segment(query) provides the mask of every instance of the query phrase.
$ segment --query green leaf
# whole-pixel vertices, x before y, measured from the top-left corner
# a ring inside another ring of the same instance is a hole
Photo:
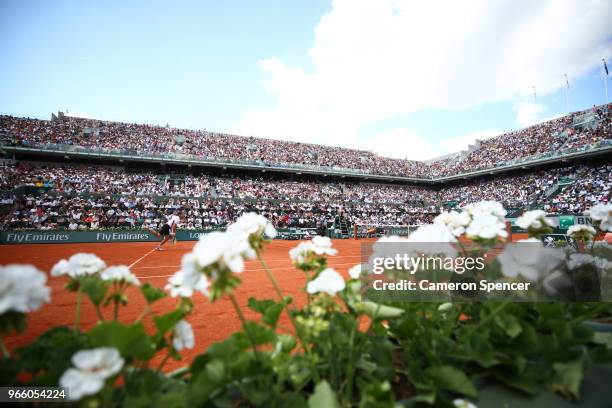
[[[593,342],[596,343],[604,345],[609,349],[612,349],[612,333],[596,332],[595,334],[594,332]]]
[[[159,333],[163,335],[174,327],[184,316],[183,312],[180,310],[174,310],[170,312],[159,316],[154,316],[153,319],[155,325]]]
[[[153,286],[149,283],[145,283],[145,284],[141,286],[141,292],[145,298],[148,304],[150,305],[159,300],[166,297],[166,293],[162,290]]]
[[[488,368],[498,363],[498,361],[495,357],[495,352],[494,348],[486,334],[482,332],[473,331],[468,333],[463,334],[461,340],[467,353],[484,368]]]
[[[438,388],[475,398],[477,395],[477,391],[470,379],[466,376],[464,372],[452,366],[438,366],[436,367],[431,367],[426,370],[426,374],[432,379]]]
[[[279,334],[278,336],[277,343],[279,346],[281,351],[287,353],[289,352],[295,348],[297,343],[295,338],[291,335],[287,334]]]
[[[104,322],[99,324],[88,332],[89,337],[95,346],[104,346],[117,348],[121,354],[126,357],[131,357],[142,360],[148,360],[153,356],[155,349],[151,339],[147,336],[141,323],[130,325],[125,325],[118,322],[110,321],[112,322]]]
[[[260,300],[251,297],[248,301],[248,307],[253,310],[261,314],[263,322],[267,324],[272,327],[276,327],[279,318],[284,306],[282,303],[277,303],[270,299]]]
[[[387,380],[381,383],[375,381],[361,387],[361,400],[358,408],[394,408],[396,407],[390,383]]]
[[[541,354],[544,343],[542,339],[538,334],[533,326],[529,324],[523,324],[521,334],[513,341],[512,346],[515,350],[520,350],[523,355],[528,356],[536,356]]]
[[[516,389],[530,395],[534,395],[538,392],[540,383],[537,381],[538,376],[535,376],[531,373],[526,373],[519,375],[505,368],[497,367],[492,370],[493,376],[500,381],[508,386]],[[541,373],[539,377],[543,376]]]
[[[255,322],[247,321],[244,327],[244,332],[246,337],[250,342],[249,336],[251,336],[256,345],[264,344],[273,342],[276,336],[274,331],[270,329]]]
[[[225,374],[225,366],[222,360],[218,359],[214,359],[205,365],[205,370],[208,377],[210,379],[214,382],[222,382],[224,378]]]
[[[335,395],[327,381],[323,380],[323,381],[316,385],[314,393],[309,397],[308,402],[308,408],[340,408],[340,405]]]
[[[275,304],[274,300],[268,299],[259,300],[251,296],[248,300],[247,306],[252,310],[262,314],[271,306]]]
[[[31,383],[34,386],[57,386],[60,376],[72,365],[71,358],[77,351],[91,347],[88,337],[84,334],[77,332],[71,328],[61,326],[57,326],[42,334],[31,343],[24,347],[18,349],[16,354],[19,361],[24,372],[30,373],[34,377]]]
[[[584,368],[584,359],[582,356],[569,362],[562,363],[560,362],[553,364],[553,368],[554,374],[548,385],[551,391],[560,393],[563,396],[577,401],[579,397],[579,389],[583,378]]]
[[[495,321],[498,326],[503,329],[506,334],[511,338],[515,338],[522,332],[522,328],[517,318],[511,314],[507,313],[502,313],[495,316]]]
[[[401,316],[404,312],[404,310],[399,308],[379,304],[372,302],[367,301],[362,303],[364,313],[373,318],[378,319],[390,319],[395,318]]]
[[[21,370],[20,365],[16,359],[6,358],[0,358],[0,383],[4,386],[17,385],[17,377]]]
[[[81,290],[88,296],[90,300],[94,305],[99,306],[105,297],[107,292],[110,285],[108,282],[103,280],[97,276],[86,276],[79,279],[80,283]]]
[[[13,311],[8,311],[1,315],[0,316],[0,334],[8,334],[13,331],[20,333],[24,331],[27,327],[26,320],[26,315],[27,314]]]

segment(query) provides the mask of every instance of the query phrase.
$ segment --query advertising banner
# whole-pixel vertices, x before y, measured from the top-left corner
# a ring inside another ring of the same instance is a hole
[[[127,242],[155,242],[161,239],[146,230],[108,230],[86,231],[51,230],[49,231],[25,230],[19,231],[0,231],[0,244],[32,244],[55,243],[94,243]],[[215,230],[210,229],[206,230],[178,230],[176,234],[177,241],[197,241],[202,234],[210,233]],[[301,230],[295,229],[279,229],[279,238],[292,239],[303,239],[305,232]],[[296,238],[292,238],[294,234]]]

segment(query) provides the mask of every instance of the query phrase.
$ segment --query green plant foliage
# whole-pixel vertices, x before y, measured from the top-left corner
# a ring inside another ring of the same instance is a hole
[[[335,394],[326,380],[316,385],[314,393],[309,397],[308,402],[308,408],[340,408],[340,405],[337,399]]]
[[[26,346],[17,350],[16,354],[20,365],[20,369],[29,374],[33,377],[32,384],[40,386],[57,386],[60,375],[71,366],[71,358],[77,351],[91,347],[91,340],[85,335],[63,326],[58,326],[51,329],[40,336],[33,342]]]
[[[149,305],[150,305],[163,298],[167,295],[161,289],[154,287],[149,283],[146,283],[141,286],[141,292]]]
[[[148,360],[153,356],[155,349],[154,345],[150,338],[145,332],[142,324],[125,325],[114,321],[109,322],[101,322],[87,333],[93,347],[113,347],[120,351],[122,356],[128,357],[140,360]]]
[[[267,241],[255,232],[247,236],[251,248],[259,258],[275,290],[269,299],[249,298],[247,307],[258,314],[255,320],[248,320],[232,294],[242,281],[222,258],[195,271],[206,276],[210,301],[229,295],[241,329],[203,350],[195,338],[195,350],[198,354],[189,365],[171,373],[165,373],[164,364],[172,358],[180,361],[183,348],[191,347],[191,328],[186,322],[206,318],[206,313],[198,313],[197,302],[190,297],[164,300],[164,313],[151,306],[168,295],[162,290],[146,283],[139,288],[147,305],[135,322],[118,322],[118,312],[128,301],[127,283],[108,283],[96,275],[71,279],[67,289],[84,293],[96,309],[100,321],[85,333],[78,327],[55,327],[39,336],[27,346],[8,352],[0,362],[0,381],[7,385],[57,386],[63,374],[73,366],[72,357],[79,351],[105,347],[115,348],[124,364],[100,385],[100,389],[79,401],[82,406],[163,407],[266,407],[331,408],[335,407],[390,408],[401,406],[432,406],[453,408],[455,398],[477,400],[480,389],[495,382],[528,398],[542,392],[553,392],[568,400],[578,401],[585,371],[593,364],[612,362],[612,334],[594,332],[584,321],[611,318],[612,308],[606,303],[528,303],[488,302],[452,303],[363,301],[360,279],[344,280],[341,275],[331,276],[332,286],[318,292],[309,287],[302,306],[283,293],[260,255]],[[330,242],[319,242],[317,249],[313,239],[311,250],[293,264],[304,273],[307,283],[329,274],[327,256],[320,254],[329,249]],[[0,315],[0,335],[21,332],[26,328],[26,315],[10,311]],[[497,277],[502,274],[499,262],[493,262],[492,267]],[[494,240],[479,240],[483,247],[493,246]],[[114,319],[104,318],[111,315],[105,307],[112,308]],[[165,302],[175,301],[173,308],[167,308]]]

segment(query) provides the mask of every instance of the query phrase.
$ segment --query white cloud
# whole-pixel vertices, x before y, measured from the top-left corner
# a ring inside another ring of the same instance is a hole
[[[408,129],[400,128],[385,131],[363,141],[359,147],[364,149],[373,151],[383,156],[412,160],[427,160],[441,156],[450,153],[465,150],[472,144],[479,140],[485,140],[498,135],[502,133],[502,131],[495,129],[480,130],[466,135],[445,139],[437,143],[429,142]]]
[[[533,102],[519,102],[514,105],[514,109],[516,113],[516,122],[523,127],[531,126],[540,123],[555,119],[564,115],[562,114],[551,115],[545,116],[540,115],[545,112],[544,106],[538,104]]]
[[[451,1],[365,0],[334,0],[332,11],[321,18],[315,30],[315,42],[309,52],[313,70],[288,65],[282,60],[273,56],[260,62],[264,87],[276,100],[276,106],[269,109],[252,109],[245,112],[240,122],[232,128],[232,132],[329,144],[357,146],[357,130],[363,125],[429,108],[448,109],[463,109],[489,102],[529,96],[535,84],[541,96],[565,86],[564,73],[572,80],[600,64],[601,58],[612,55],[612,26],[608,23],[612,10],[612,2],[597,0],[512,0],[498,1],[478,0],[469,2]],[[520,105],[517,109],[520,123],[531,123],[543,112],[537,108]],[[405,137],[411,131],[395,131],[385,132]],[[382,147],[388,145],[388,134],[380,137]],[[449,141],[441,146],[445,150],[458,141]]]
[[[457,152],[459,151],[466,150],[469,146],[473,144],[478,140],[485,140],[494,137],[503,133],[503,131],[496,129],[487,129],[478,131],[462,136],[442,140],[439,144],[443,150],[447,153]]]
[[[73,117],[87,119],[98,119],[98,118],[88,113],[80,111],[67,111],[64,113],[66,116]]]
[[[441,155],[440,151],[430,143],[421,138],[413,132],[406,129],[399,128],[379,133],[373,137],[369,138],[362,144],[362,148],[373,151],[381,156],[390,157],[413,160],[425,160],[436,157]]]
[[[529,126],[535,124],[539,122],[538,118],[540,114],[544,112],[544,107],[534,102],[519,102],[514,105],[514,109],[516,112],[516,121],[522,126]]]

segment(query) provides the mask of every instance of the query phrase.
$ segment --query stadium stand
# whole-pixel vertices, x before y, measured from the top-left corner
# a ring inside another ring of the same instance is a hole
[[[526,175],[474,180],[458,185],[441,188],[367,183],[278,180],[245,177],[185,176],[173,185],[167,177],[159,177],[151,173],[127,173],[121,170],[101,167],[65,165],[49,166],[4,162],[0,180],[3,190],[11,190],[18,186],[36,187],[45,190],[44,195],[26,194],[13,201],[11,211],[4,215],[0,223],[1,229],[56,229],[136,228],[159,224],[166,209],[180,209],[183,228],[191,229],[223,227],[246,211],[254,210],[267,216],[279,227],[315,227],[331,224],[342,208],[350,223],[377,225],[383,224],[408,225],[427,223],[442,208],[460,208],[471,202],[488,199],[501,201],[507,207],[527,208],[537,204],[551,213],[579,214],[595,202],[609,202],[612,165],[576,166],[532,172]],[[561,187],[557,187],[561,180],[567,182]]]
[[[480,142],[467,151],[426,163],[380,157],[366,151],[164,127],[61,117],[50,121],[0,116],[0,135],[7,160],[1,163],[0,191],[0,229],[73,229],[139,228],[160,224],[167,209],[179,209],[182,229],[222,228],[246,211],[256,211],[271,219],[277,227],[319,228],[332,225],[348,230],[348,225],[411,225],[427,223],[443,209],[460,208],[471,202],[488,199],[500,201],[508,208],[543,208],[550,214],[579,214],[596,202],[610,202],[610,155],[604,153],[592,159],[588,154],[591,148],[612,148],[611,104],[559,118]],[[179,159],[194,156],[234,163],[247,160],[268,165],[309,166],[347,170],[339,176],[302,175],[299,171],[270,173],[242,170],[229,166],[222,168],[194,168]],[[45,156],[49,145],[67,150],[129,152],[141,158],[171,153],[176,160],[175,166],[137,163],[122,158],[99,162],[95,155],[76,164],[69,157]],[[534,156],[551,157],[552,161],[538,166],[474,176],[458,177],[480,169],[503,167],[504,163],[524,160]],[[355,177],[355,171],[369,174],[419,176],[421,182],[402,181],[387,183]],[[37,155],[38,162],[10,147],[27,147]],[[569,154],[576,151],[585,155],[567,160]]]
[[[504,134],[488,140],[478,142],[470,152],[447,159],[428,163],[380,157],[368,151],[267,139],[231,135],[205,131],[82,119],[63,116],[55,120],[47,121],[0,115],[0,132],[9,146],[40,147],[59,146],[73,149],[121,151],[145,156],[155,154],[173,154],[180,158],[194,157],[211,160],[287,166],[309,166],[357,171],[366,174],[388,175],[429,178],[460,174],[477,170],[499,167],[507,163],[549,154],[610,145],[612,130],[611,118],[612,103],[575,113],[514,132]]]

